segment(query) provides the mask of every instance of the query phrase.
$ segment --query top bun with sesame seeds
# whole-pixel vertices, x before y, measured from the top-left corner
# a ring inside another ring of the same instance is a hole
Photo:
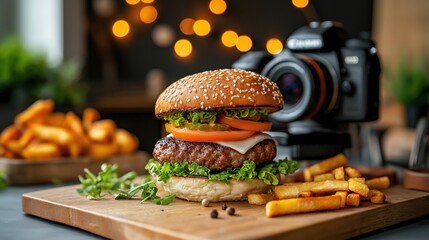
[[[168,114],[176,112],[191,111],[224,110],[228,109],[249,108],[265,108],[270,113],[283,109],[283,98],[276,84],[265,77],[256,73],[250,71],[235,69],[221,69],[202,72],[191,75],[178,80],[169,86],[159,97],[155,106],[155,114],[159,119]]]

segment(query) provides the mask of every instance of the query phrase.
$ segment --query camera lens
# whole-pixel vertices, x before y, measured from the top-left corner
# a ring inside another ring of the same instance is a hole
[[[270,118],[278,122],[290,122],[314,118],[328,114],[333,107],[337,97],[337,93],[332,75],[327,66],[307,55],[289,55],[272,60],[263,70],[262,74],[266,76],[278,85],[279,89],[283,96],[284,100],[284,107],[281,111],[271,114]]]
[[[302,99],[303,95],[303,85],[302,81],[298,75],[290,72],[282,75],[277,82],[280,91],[284,97],[284,101],[285,105],[294,105],[296,104]]]

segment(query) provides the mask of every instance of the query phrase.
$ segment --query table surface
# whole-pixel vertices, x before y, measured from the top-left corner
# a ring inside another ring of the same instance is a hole
[[[71,239],[102,239],[102,237],[98,236],[82,230],[28,215],[22,212],[21,205],[21,194],[49,188],[58,187],[54,185],[38,185],[36,186],[12,186],[0,192],[0,239],[60,239],[64,240]],[[358,237],[358,239],[426,239],[429,234],[429,216],[424,217],[400,224]]]

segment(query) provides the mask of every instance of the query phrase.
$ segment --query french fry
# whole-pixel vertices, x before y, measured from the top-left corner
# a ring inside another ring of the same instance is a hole
[[[118,153],[124,154],[133,152],[137,149],[138,145],[138,139],[134,135],[123,129],[118,129],[115,131],[114,140],[118,147]]]
[[[38,100],[21,113],[16,116],[15,119],[15,124],[18,126],[25,126],[29,123],[30,123],[35,119],[39,118],[48,114],[52,112],[54,106],[54,102],[51,100]]]
[[[72,112],[69,112],[65,115],[64,126],[67,128],[72,132],[78,137],[82,137],[85,135],[83,125],[80,119]]]
[[[330,172],[335,169],[339,167],[343,166],[347,164],[347,159],[344,154],[339,154],[335,156],[330,158],[329,158],[309,167],[308,168],[308,169],[312,176],[318,175]]]
[[[305,182],[309,182],[313,181],[313,178],[309,169],[307,168],[306,167],[303,171],[303,175],[304,175]]]
[[[10,151],[7,149],[1,146],[0,147],[0,156],[4,156],[3,157],[12,159],[16,158],[20,158],[21,157],[17,155],[11,151]]]
[[[89,129],[89,128],[94,122],[99,120],[100,118],[100,114],[96,109],[92,108],[86,108],[83,113],[83,127],[84,125],[85,129]]]
[[[254,205],[264,205],[270,201],[272,201],[274,197],[272,194],[248,194],[247,199],[248,197],[248,203]]]
[[[349,178],[348,180],[352,179],[361,183],[366,184],[365,182],[365,178],[361,177],[352,177],[354,178]]]
[[[17,156],[19,156],[22,150],[21,146],[20,145],[18,140],[11,140],[7,142],[4,145],[5,148],[12,152]]]
[[[0,136],[0,143],[3,144],[4,144],[11,140],[15,140],[19,138],[21,134],[21,131],[14,125],[10,125],[12,126],[9,126],[3,130]]]
[[[383,192],[374,189],[369,191],[369,198],[371,203],[379,204],[383,204],[384,203],[386,198]]]
[[[104,143],[91,143],[89,147],[88,152],[89,156],[95,159],[102,159],[107,158],[115,154],[117,150],[117,146],[113,143],[114,144]]]
[[[333,180],[334,178],[333,174],[331,173],[324,173],[326,174],[322,174],[314,176],[314,180],[315,182],[327,180]]]
[[[36,137],[42,141],[46,141],[53,142],[61,146],[65,146],[69,144],[72,140],[72,136],[69,131],[63,128],[36,124],[35,125],[31,125],[31,127],[34,132]]]
[[[299,197],[305,198],[306,197],[312,197],[315,195],[310,191],[303,191],[305,192],[301,192],[299,195]]]
[[[368,197],[369,191],[369,190],[368,186],[364,183],[360,182],[357,180],[353,178],[350,178],[348,181],[349,184],[348,185],[350,191],[357,193],[363,197]]]
[[[35,144],[31,144],[25,148],[22,152],[23,157],[26,159],[38,160],[54,158],[62,156],[61,155],[61,151],[59,147],[55,144],[53,143],[39,143]]]
[[[292,183],[288,183],[284,185],[276,186],[274,189],[274,195],[276,199],[294,198],[298,197],[303,192],[311,192],[317,194],[323,194],[332,193],[338,191],[347,191],[349,187],[349,183],[347,181],[337,180],[324,180],[326,181],[314,182]]]
[[[6,150],[1,144],[0,146],[0,156],[4,156],[6,151]]]
[[[65,114],[60,112],[55,112],[43,117],[45,118],[40,122],[44,125],[52,126],[61,127],[64,125],[65,118]]]
[[[386,176],[382,176],[384,177],[381,177],[370,179],[365,182],[367,185],[369,189],[387,189],[390,185],[390,179]]]
[[[341,208],[344,208],[346,204],[346,200],[348,193],[347,191],[338,191],[334,194],[340,196],[341,198]]]
[[[349,176],[351,178],[358,178],[362,176],[362,175],[357,169],[350,167],[346,167],[344,170],[348,177]]]
[[[116,125],[113,120],[107,119],[105,120],[100,120],[95,122],[89,127],[88,131],[88,135],[89,139],[95,142],[105,143],[111,141],[116,129]]]
[[[334,179],[341,180],[345,180],[345,176],[344,167],[342,166],[340,167],[339,167],[333,170],[332,173],[334,175]]]
[[[20,148],[23,149],[30,144],[33,139],[35,138],[35,134],[34,133],[31,129],[27,129],[21,136],[18,141]]]
[[[360,203],[360,195],[356,193],[349,193],[346,198],[346,204],[347,206],[351,206],[358,207]]]
[[[271,201],[266,204],[266,216],[271,217],[289,214],[300,213],[313,212],[318,211],[338,209],[341,207],[341,196],[332,195],[330,196],[315,197],[301,198],[297,198],[278,200]]]

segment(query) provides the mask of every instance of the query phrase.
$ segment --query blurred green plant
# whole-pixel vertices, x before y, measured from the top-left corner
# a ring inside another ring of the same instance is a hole
[[[414,105],[424,105],[429,103],[429,78],[425,68],[425,62],[422,57],[416,64],[411,64],[407,58],[404,57],[400,59],[396,72],[387,72],[387,77],[391,80],[390,89],[393,96],[396,100],[405,104]]]
[[[0,44],[0,93],[6,93],[19,94],[19,92],[24,92],[29,101],[37,99],[38,89],[43,83],[46,78],[48,67],[45,56],[31,52],[25,49],[21,43],[17,38],[11,38]]]
[[[53,67],[49,66],[45,55],[26,49],[20,40],[14,36],[0,43],[0,95],[7,96],[11,96],[9,100],[18,105],[27,105],[41,98],[51,98],[58,104],[78,106],[83,105],[86,101],[87,95],[89,88],[87,84],[80,79],[80,67],[76,62],[69,60],[62,62],[59,66]],[[8,99],[2,99],[3,101]]]
[[[4,171],[0,169],[0,190],[2,190],[8,187],[8,184],[5,177]]]

